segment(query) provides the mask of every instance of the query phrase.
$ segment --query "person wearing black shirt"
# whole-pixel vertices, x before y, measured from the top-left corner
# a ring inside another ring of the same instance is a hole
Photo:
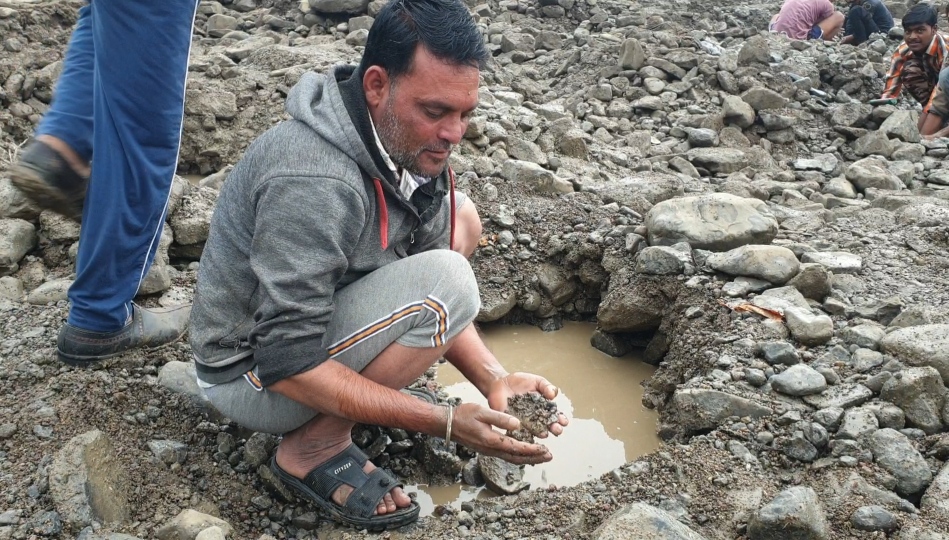
[[[856,46],[867,41],[872,33],[887,33],[894,25],[893,17],[881,0],[850,0],[850,8],[844,24],[844,36],[840,43],[849,44]]]

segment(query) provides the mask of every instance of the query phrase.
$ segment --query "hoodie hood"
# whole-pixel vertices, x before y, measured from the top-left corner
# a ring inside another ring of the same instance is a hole
[[[411,200],[406,200],[398,189],[399,180],[388,166],[377,146],[365,96],[356,66],[335,66],[323,74],[306,72],[287,95],[285,110],[292,118],[305,124],[327,142],[340,150],[356,162],[362,171],[372,179],[375,195],[380,207],[380,232],[383,250],[388,247],[388,208],[385,195],[388,193],[416,214],[421,223],[426,223],[438,213],[444,194],[449,195],[450,213],[450,247],[454,248],[455,218],[455,186],[454,173],[450,168],[436,179],[416,189]]]
[[[356,66],[338,66],[322,74],[307,71],[287,95],[285,110],[292,118],[305,124],[328,142],[350,157],[372,178],[385,178],[392,184],[395,179],[382,160],[374,143],[367,143],[364,133],[369,121],[369,115],[361,85],[353,75]]]

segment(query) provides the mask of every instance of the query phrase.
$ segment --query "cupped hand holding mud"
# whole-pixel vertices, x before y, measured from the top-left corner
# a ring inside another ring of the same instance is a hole
[[[452,433],[452,440],[482,454],[497,457],[514,464],[536,464],[550,461],[552,456],[548,449],[542,445],[522,442],[493,429],[497,428],[508,431],[513,431],[519,428],[520,424],[516,418],[505,413],[497,411],[473,403],[463,403],[454,410]]]
[[[536,392],[548,400],[553,400],[559,393],[559,389],[542,376],[521,372],[514,372],[500,378],[492,383],[486,396],[490,407],[497,411],[507,411],[510,397]],[[562,413],[558,413],[557,422],[551,423],[548,427],[549,431],[556,436],[560,435],[569,422],[566,416]],[[542,434],[536,433],[534,435],[542,438],[546,437],[546,433]]]

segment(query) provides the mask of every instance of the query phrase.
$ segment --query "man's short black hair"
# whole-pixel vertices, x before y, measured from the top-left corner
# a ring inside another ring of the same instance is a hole
[[[937,25],[938,15],[934,7],[928,3],[921,3],[912,7],[902,19],[902,26],[904,30],[919,25],[926,25],[935,27]]]
[[[453,64],[468,65],[483,70],[490,56],[480,31],[462,0],[390,0],[378,14],[369,32],[363,56],[358,71],[364,74],[369,67],[377,65],[385,69],[390,78],[394,79],[410,71],[413,57],[418,45],[422,45],[435,57]]]

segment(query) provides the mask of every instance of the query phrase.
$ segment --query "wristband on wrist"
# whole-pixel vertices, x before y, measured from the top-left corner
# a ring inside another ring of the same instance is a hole
[[[454,407],[450,405],[446,405],[447,409],[447,416],[446,431],[445,440],[446,444],[451,441],[452,428],[453,420],[453,413]]]

